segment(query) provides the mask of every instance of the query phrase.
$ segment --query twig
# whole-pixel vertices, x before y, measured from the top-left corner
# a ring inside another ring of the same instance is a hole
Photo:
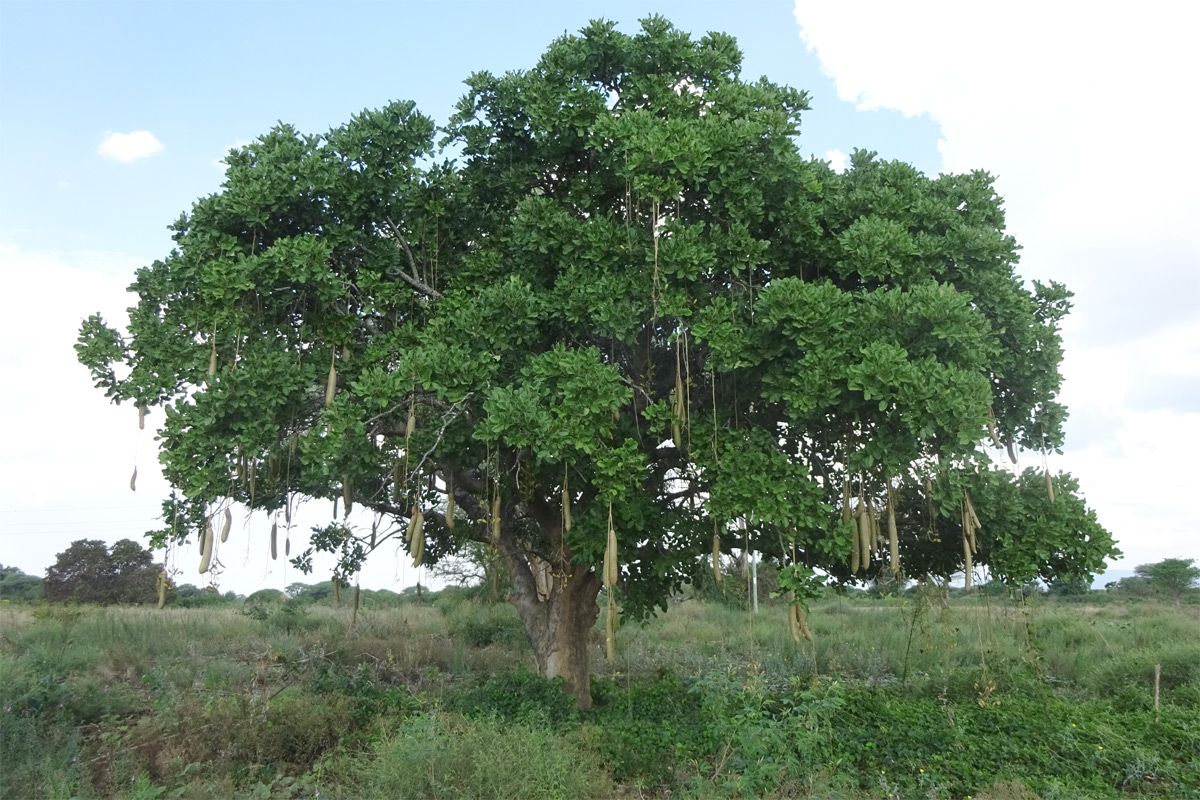
[[[402,248],[408,262],[412,275],[407,274],[401,269],[395,269],[396,274],[411,286],[432,299],[442,299],[441,293],[416,278],[417,268],[413,254],[407,242],[396,223],[389,219],[387,224],[393,236]]]

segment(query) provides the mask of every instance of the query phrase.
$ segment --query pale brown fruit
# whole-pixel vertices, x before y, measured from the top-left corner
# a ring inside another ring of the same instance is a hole
[[[718,533],[714,532],[713,536],[712,553],[712,566],[715,583],[722,583],[723,576],[720,567],[720,538]]]
[[[210,521],[206,521],[206,525],[201,534],[201,542],[202,558],[199,570],[199,574],[204,574],[209,570],[212,554],[214,537]]]
[[[616,584],[619,578],[617,540],[612,515],[612,507],[610,502],[608,529],[608,539],[604,557],[603,582],[605,588],[611,590]]]

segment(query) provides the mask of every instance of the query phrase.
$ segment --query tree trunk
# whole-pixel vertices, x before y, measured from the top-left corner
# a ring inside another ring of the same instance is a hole
[[[514,580],[513,601],[520,615],[533,648],[539,676],[565,679],[567,691],[574,696],[580,710],[591,709],[589,658],[589,634],[600,613],[597,601],[601,581],[584,565],[574,565],[571,574],[555,576],[548,596],[540,599],[534,581]]]

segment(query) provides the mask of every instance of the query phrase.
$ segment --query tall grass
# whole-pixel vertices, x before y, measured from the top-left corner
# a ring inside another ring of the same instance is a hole
[[[557,688],[530,675],[532,656],[512,607],[479,605],[451,593],[430,603],[351,608],[276,602],[257,607],[218,606],[188,609],[0,607],[0,797],[153,797],[329,796],[624,796],[956,797],[1008,791],[1018,782],[1037,797],[1156,795],[1200,794],[1200,746],[1200,607],[1019,602],[978,592],[972,597],[828,597],[812,604],[813,643],[792,641],[782,606],[765,604],[756,616],[728,606],[685,600],[645,624],[622,627],[616,660],[607,662],[599,626],[591,639],[596,708],[589,714],[576,713]],[[1154,665],[1161,667],[1160,710],[1153,712]]]

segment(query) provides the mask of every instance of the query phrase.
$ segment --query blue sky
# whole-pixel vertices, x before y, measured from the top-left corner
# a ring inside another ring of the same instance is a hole
[[[1090,502],[1127,552],[1125,567],[1169,557],[1200,557],[1196,528],[1194,449],[1200,446],[1200,320],[1193,303],[1200,286],[1200,254],[1192,233],[1200,211],[1196,160],[1188,153],[1197,121],[1189,102],[1200,65],[1188,35],[1200,20],[1181,4],[1150,0],[1101,18],[1073,4],[915,2],[910,4],[813,2],[708,3],[70,2],[7,0],[0,6],[0,264],[6,284],[0,316],[0,364],[10,378],[0,410],[13,423],[0,455],[0,561],[39,575],[73,539],[136,537],[151,524],[165,486],[156,475],[151,431],[138,436],[130,408],[113,409],[92,389],[70,350],[81,317],[98,310],[118,320],[133,269],[170,252],[167,226],[198,197],[218,190],[226,149],[262,134],[279,120],[317,134],[393,99],[410,99],[435,120],[445,121],[470,72],[531,68],[552,39],[603,16],[630,33],[647,13],[660,13],[694,35],[718,29],[735,35],[745,55],[743,73],[806,89],[814,107],[804,119],[800,148],[823,158],[865,147],[932,173],[983,168],[999,175],[1012,231],[1025,246],[1022,275],[1063,280],[1079,295],[1067,332],[1064,398],[1072,410],[1066,452],[1052,463],[1079,475]],[[260,518],[250,523],[246,551],[226,560],[223,586],[245,592],[302,578],[261,556]],[[375,586],[409,585],[417,575],[389,562],[363,578]],[[139,492],[127,492],[129,468],[139,466]]]
[[[0,39],[1,180],[20,192],[4,192],[0,205],[4,233],[23,247],[44,247],[50,235],[56,247],[128,251],[132,246],[145,258],[161,257],[171,244],[163,227],[197,197],[215,191],[221,176],[213,164],[231,144],[258,136],[280,120],[316,134],[347,121],[351,114],[397,99],[413,100],[423,112],[443,122],[462,93],[462,82],[472,71],[530,68],[552,39],[602,16],[631,31],[651,6],[686,31],[724,30],[738,37],[746,54],[745,72],[810,90],[816,110],[806,121],[805,146],[818,153],[834,148],[873,147],[935,172],[939,166],[935,124],[893,112],[856,113],[852,105],[840,102],[799,40],[791,5],[773,2],[736,10],[730,3],[397,3],[375,2],[66,3],[6,2]],[[150,131],[165,147],[158,155],[127,164],[97,158],[96,148],[105,132]]]

